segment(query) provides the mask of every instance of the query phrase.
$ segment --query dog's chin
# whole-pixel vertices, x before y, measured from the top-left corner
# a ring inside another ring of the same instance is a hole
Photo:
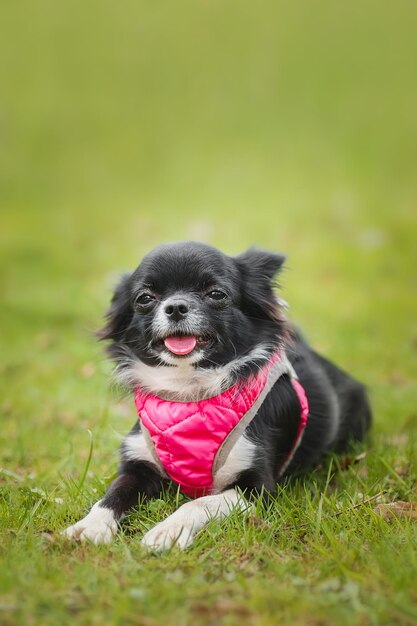
[[[215,342],[208,334],[183,334],[173,333],[155,339],[151,344],[150,352],[152,356],[156,357],[161,365],[166,365],[175,367],[182,366],[196,365],[208,357],[210,353],[215,347]]]
[[[178,355],[171,352],[167,349],[162,349],[156,353],[160,364],[173,367],[181,367],[188,366],[197,365],[206,358],[207,350],[200,348],[196,347],[191,353],[184,355]]]
[[[217,395],[237,382],[241,377],[259,369],[269,359],[272,352],[277,347],[272,344],[261,344],[251,347],[241,356],[235,355],[226,363],[216,366],[215,353],[207,352],[208,346],[196,347],[189,355],[180,356],[172,354],[169,350],[160,348],[156,354],[151,351],[146,355],[132,357],[131,353],[128,358],[121,360],[116,371],[116,376],[120,384],[126,388],[133,388],[138,385],[151,393],[169,400],[180,401],[196,401]],[[206,367],[209,361],[211,367]]]

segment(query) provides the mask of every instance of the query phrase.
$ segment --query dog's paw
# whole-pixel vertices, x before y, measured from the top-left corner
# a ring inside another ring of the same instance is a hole
[[[68,539],[80,541],[90,541],[96,545],[101,544],[107,544],[111,542],[117,531],[117,523],[111,510],[100,506],[100,504],[96,503],[86,517],[64,530],[61,534]]]
[[[151,550],[159,553],[168,550],[174,546],[176,546],[181,549],[185,549],[191,545],[197,530],[191,522],[180,518],[174,519],[175,513],[165,520],[159,523],[144,535],[142,541],[142,545]]]
[[[115,522],[109,524],[103,521],[98,521],[91,522],[86,517],[75,524],[62,531],[62,535],[68,539],[83,541],[90,541],[97,545],[102,543],[107,544],[111,542],[117,530],[117,525]]]
[[[176,546],[181,549],[187,549],[192,543],[197,533],[204,528],[211,519],[221,519],[230,514],[234,507],[243,512],[248,509],[248,504],[233,488],[219,494],[202,497],[184,504],[176,511],[145,534],[142,540],[142,545],[156,552],[162,552]]]

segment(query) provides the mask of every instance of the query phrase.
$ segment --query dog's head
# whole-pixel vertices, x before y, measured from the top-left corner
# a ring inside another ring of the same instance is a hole
[[[181,242],[160,246],[148,254],[133,273],[124,275],[117,287],[107,317],[107,325],[98,333],[101,339],[112,340],[108,352],[117,361],[119,372],[129,372],[130,383],[149,385],[143,379],[149,376],[150,368],[154,368],[155,380],[162,369],[169,367],[171,374],[174,367],[194,372],[220,369],[226,367],[235,372],[240,368],[236,364],[259,366],[259,361],[265,360],[282,341],[286,332],[286,323],[273,290],[273,279],[285,260],[283,256],[255,249],[251,249],[237,257],[230,257],[207,245],[193,242]]]

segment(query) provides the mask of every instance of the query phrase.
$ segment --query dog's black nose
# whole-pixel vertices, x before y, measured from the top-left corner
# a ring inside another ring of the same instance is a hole
[[[180,321],[186,317],[189,311],[189,307],[186,301],[176,301],[170,303],[165,306],[165,313],[171,320],[176,321]]]

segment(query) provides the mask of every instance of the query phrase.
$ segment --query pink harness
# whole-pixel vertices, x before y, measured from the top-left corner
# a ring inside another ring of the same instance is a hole
[[[179,402],[169,401],[148,393],[139,387],[135,388],[135,403],[142,426],[142,432],[152,446],[156,462],[163,468],[168,476],[178,484],[183,492],[191,497],[198,497],[213,492],[213,476],[223,466],[231,449],[256,414],[273,385],[284,374],[289,374],[298,397],[301,409],[299,426],[294,443],[279,471],[279,475],[283,474],[299,445],[308,420],[309,408],[307,396],[284,352],[276,353],[265,367],[243,385],[239,382],[219,395],[196,402]]]

